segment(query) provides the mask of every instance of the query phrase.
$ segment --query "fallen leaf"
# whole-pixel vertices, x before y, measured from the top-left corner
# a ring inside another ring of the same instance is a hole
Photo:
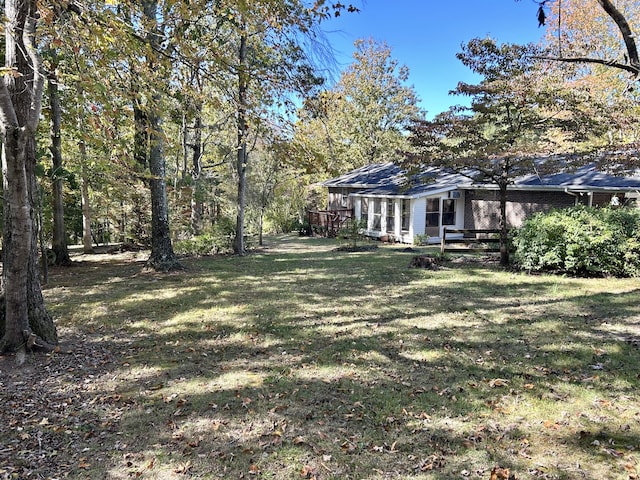
[[[187,462],[179,464],[174,470],[174,473],[186,474],[187,473],[191,470],[192,466],[191,462],[187,460]]]
[[[500,467],[494,467],[491,472],[490,480],[509,480],[510,476],[510,472],[509,469],[504,469]]]
[[[490,388],[502,387],[507,386],[509,382],[505,379],[497,378],[496,379],[492,379],[489,383]]]
[[[312,480],[316,480],[317,477],[314,468],[308,465],[304,465],[301,470],[301,474],[304,478]]]

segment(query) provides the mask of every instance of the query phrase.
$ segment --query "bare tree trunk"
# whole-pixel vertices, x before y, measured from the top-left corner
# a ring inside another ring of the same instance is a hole
[[[31,246],[28,267],[27,298],[28,317],[30,329],[38,338],[34,345],[46,350],[52,349],[58,342],[57,331],[51,315],[46,309],[40,282],[40,258],[38,254],[38,240],[40,232],[38,228],[32,228]],[[40,192],[37,185],[36,168],[36,151],[35,138],[29,140],[26,170],[29,183],[29,198],[32,216],[31,220],[32,226],[41,225],[36,220],[37,211],[35,206],[40,204]],[[43,257],[41,262],[46,263],[47,258]]]
[[[52,162],[52,171],[51,176],[52,182],[53,204],[53,228],[52,249],[55,255],[55,265],[70,265],[71,261],[68,250],[64,217],[63,183],[64,179],[61,145],[61,113],[60,100],[57,80],[54,76],[50,76],[48,80],[48,90],[50,106],[50,133],[51,143],[50,147]]]
[[[197,100],[196,110],[193,128],[193,140],[192,147],[193,151],[192,162],[192,186],[191,209],[191,228],[194,235],[199,235],[202,230],[202,205],[200,179],[202,171],[202,157],[203,153],[202,136],[202,102]]]
[[[165,165],[165,160],[163,156],[163,142],[160,117],[153,112],[149,116],[150,130],[150,143],[149,166],[151,175],[150,184],[152,207],[152,236],[151,255],[147,262],[147,266],[160,271],[168,271],[181,268],[173,250],[170,235]]]
[[[29,332],[27,296],[28,275],[32,241],[32,224],[25,165],[25,155],[26,151],[24,133],[17,127],[5,129],[5,137],[2,164],[4,180],[5,216],[5,225],[3,239],[3,271],[5,278],[6,322],[2,346],[2,351],[26,351],[26,338]]]
[[[163,149],[164,142],[160,112],[161,97],[158,92],[151,96],[151,104],[146,113],[146,118],[149,130],[149,153],[148,162],[151,178],[149,182],[150,186],[152,207],[152,228],[151,255],[147,262],[147,266],[159,271],[168,271],[181,268],[172,247],[169,224],[167,189],[166,182],[166,166]],[[149,29],[147,40],[152,52],[158,49],[157,0],[144,0],[143,7],[145,19],[153,26]],[[147,63],[150,70],[156,69],[154,54],[150,53]]]
[[[133,157],[137,164],[144,169],[146,169],[148,165],[149,145],[148,120],[147,115],[138,101],[134,101],[133,111],[134,115],[134,136]]]
[[[247,58],[247,36],[245,27],[242,32],[240,40],[238,78],[238,100],[237,123],[237,155],[236,166],[238,178],[237,191],[237,211],[236,232],[233,244],[234,252],[239,255],[244,255],[246,251],[244,239],[244,230],[246,195],[246,174],[248,157],[247,148],[247,134],[248,130],[246,117],[248,85]]]
[[[507,182],[499,182],[499,189],[500,216],[499,227],[500,231],[499,235],[500,243],[499,241],[500,257],[500,265],[504,266],[508,266],[510,261],[509,254],[509,245],[508,230],[506,209],[507,201]]]
[[[80,141],[78,146],[80,154],[81,168],[81,191],[82,207],[83,229],[83,253],[88,254],[93,253],[92,232],[92,226],[91,228],[92,218],[89,191],[89,179],[86,164],[87,160],[86,145],[84,141]]]
[[[265,208],[261,207],[260,211],[259,222],[259,239],[258,244],[261,248],[263,245],[263,228],[264,220]]]
[[[35,309],[39,312],[45,312],[37,271],[37,232],[34,226],[33,194],[35,190],[35,136],[40,114],[44,83],[39,56],[36,47],[35,30],[38,13],[35,0],[5,0],[5,64],[20,75],[3,75],[0,85],[0,124],[2,136],[2,160],[5,219],[3,242],[4,250],[3,278],[5,302],[4,330],[0,350],[23,354],[34,347],[51,348],[50,340],[56,343],[55,327],[49,316],[44,316],[34,323],[39,329],[39,320],[48,321],[53,332],[50,339],[39,338],[38,333],[31,329],[29,316]]]

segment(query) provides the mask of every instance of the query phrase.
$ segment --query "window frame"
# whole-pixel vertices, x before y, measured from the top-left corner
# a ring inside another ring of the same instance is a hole
[[[439,196],[435,198],[427,198],[426,201],[425,224],[425,228],[433,228],[440,227],[440,213],[441,215],[440,206],[441,200]],[[438,209],[430,209],[430,202],[435,205]],[[434,219],[437,220],[435,224],[429,221]]]
[[[377,231],[381,231],[382,206],[382,200],[378,198],[373,198],[373,215],[372,230]]]
[[[411,213],[411,199],[403,199],[401,206],[401,231],[406,232],[410,231],[411,221],[410,223]]]
[[[443,199],[442,202],[442,213],[441,211],[442,226],[451,226],[456,224],[456,199]],[[447,206],[451,205],[450,210]]]
[[[386,200],[386,209],[387,207],[386,216],[386,229],[387,233],[395,233],[395,199],[390,198]]]
[[[362,199],[361,197],[360,221],[365,223],[367,227],[366,227],[368,230],[369,212],[369,198],[365,197],[363,197]]]

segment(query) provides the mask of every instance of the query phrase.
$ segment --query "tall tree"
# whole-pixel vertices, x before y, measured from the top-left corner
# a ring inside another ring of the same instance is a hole
[[[3,274],[5,302],[5,317],[4,334],[0,350],[24,352],[37,345],[48,349],[57,342],[57,334],[51,318],[46,312],[37,274],[36,236],[33,201],[35,184],[35,137],[41,109],[45,80],[36,40],[36,26],[39,15],[35,0],[5,0],[5,65],[0,86],[0,125],[2,129],[2,165],[4,189],[4,205],[5,219],[3,241]]]
[[[254,141],[260,125],[271,122],[274,117],[282,117],[281,113],[293,108],[292,94],[303,95],[320,82],[308,57],[300,45],[301,36],[315,37],[314,25],[326,13],[324,2],[316,2],[314,8],[308,8],[299,0],[288,2],[257,0],[252,2],[229,3],[226,8],[232,18],[230,43],[235,46],[235,58],[228,60],[229,70],[236,81],[235,95],[233,101],[236,108],[236,139],[235,172],[237,179],[237,199],[236,232],[233,244],[234,252],[241,255],[245,253],[244,225],[245,221],[247,169],[250,164],[249,134]],[[332,6],[337,11],[354,8],[339,3]]]
[[[244,233],[245,221],[246,191],[246,186],[248,155],[248,121],[247,117],[249,80],[248,55],[247,50],[248,34],[246,21],[241,19],[240,24],[240,33],[237,62],[237,109],[236,126],[237,130],[236,159],[236,170],[238,178],[237,185],[237,207],[235,236],[233,244],[234,252],[241,255],[245,254],[245,237]]]
[[[161,112],[162,104],[162,98],[159,85],[156,85],[147,101],[143,119],[147,141],[142,144],[146,148],[144,153],[147,161],[150,175],[149,182],[151,197],[152,228],[151,241],[151,253],[146,265],[156,270],[165,271],[181,268],[173,249],[170,234],[168,202],[166,183],[166,161],[164,155],[164,137]],[[147,30],[146,39],[147,48],[146,59],[148,72],[163,71],[163,67],[160,63],[159,56],[161,45],[162,34],[158,19],[158,0],[143,0],[143,24]],[[156,82],[162,82],[164,78],[158,77]]]
[[[370,40],[356,40],[353,62],[343,73],[337,84],[329,90],[323,91],[306,101],[296,129],[296,141],[303,151],[309,152],[306,159],[310,168],[323,169],[331,176],[367,164],[394,160],[398,150],[407,150],[406,131],[411,121],[425,117],[418,105],[418,97],[413,87],[406,84],[409,78],[408,68],[399,64],[392,56],[392,51],[388,45]]]
[[[53,214],[52,248],[55,258],[55,265],[69,265],[71,261],[68,249],[64,217],[64,199],[63,195],[65,172],[63,165],[61,133],[62,112],[57,78],[54,63],[48,77],[47,88],[49,103],[50,139],[51,140],[50,149],[52,164],[51,171]]]
[[[500,243],[501,265],[507,265],[509,261],[507,212],[508,188],[515,178],[535,170],[534,160],[542,153],[554,152],[568,134],[574,141],[586,137],[593,131],[587,120],[591,114],[583,115],[579,96],[553,88],[542,80],[546,77],[530,59],[537,53],[534,46],[498,45],[491,39],[474,39],[467,44],[457,56],[463,63],[483,79],[476,86],[460,82],[453,93],[471,97],[471,107],[453,107],[430,121],[418,122],[412,129],[412,140],[420,154],[409,158],[408,168],[420,168],[425,163],[467,176],[476,182],[496,184],[499,192],[500,208]]]

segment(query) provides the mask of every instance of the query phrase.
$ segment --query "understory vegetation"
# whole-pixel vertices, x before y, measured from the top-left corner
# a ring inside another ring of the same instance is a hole
[[[200,255],[206,255],[225,254],[233,251],[233,240],[235,233],[235,226],[231,220],[227,218],[222,218],[216,223],[209,227],[206,232],[202,233],[191,238],[183,239],[176,241],[174,249],[178,254],[195,256]]]
[[[20,373],[7,368],[11,358],[0,357],[1,414],[5,424],[0,442],[0,474],[2,478],[140,479],[215,478],[297,479],[488,479],[493,466],[508,467],[516,479],[636,479],[640,456],[640,406],[637,399],[640,363],[640,290],[636,279],[573,278],[543,274],[533,276],[500,269],[492,259],[451,255],[437,270],[408,268],[414,252],[429,254],[431,248],[380,244],[377,250],[354,253],[338,251],[334,240],[285,236],[267,239],[264,250],[244,257],[203,257],[184,260],[185,270],[165,276],[142,270],[146,252],[78,256],[70,268],[53,267],[44,295],[58,323],[62,344],[58,353],[30,356]]]
[[[606,275],[635,277],[640,276],[640,208],[591,208],[583,206],[578,206],[569,209],[557,210],[547,213],[538,213],[528,219],[521,228],[517,229],[514,238],[514,244],[516,248],[516,261],[522,269],[533,271],[558,271],[576,275]]]

